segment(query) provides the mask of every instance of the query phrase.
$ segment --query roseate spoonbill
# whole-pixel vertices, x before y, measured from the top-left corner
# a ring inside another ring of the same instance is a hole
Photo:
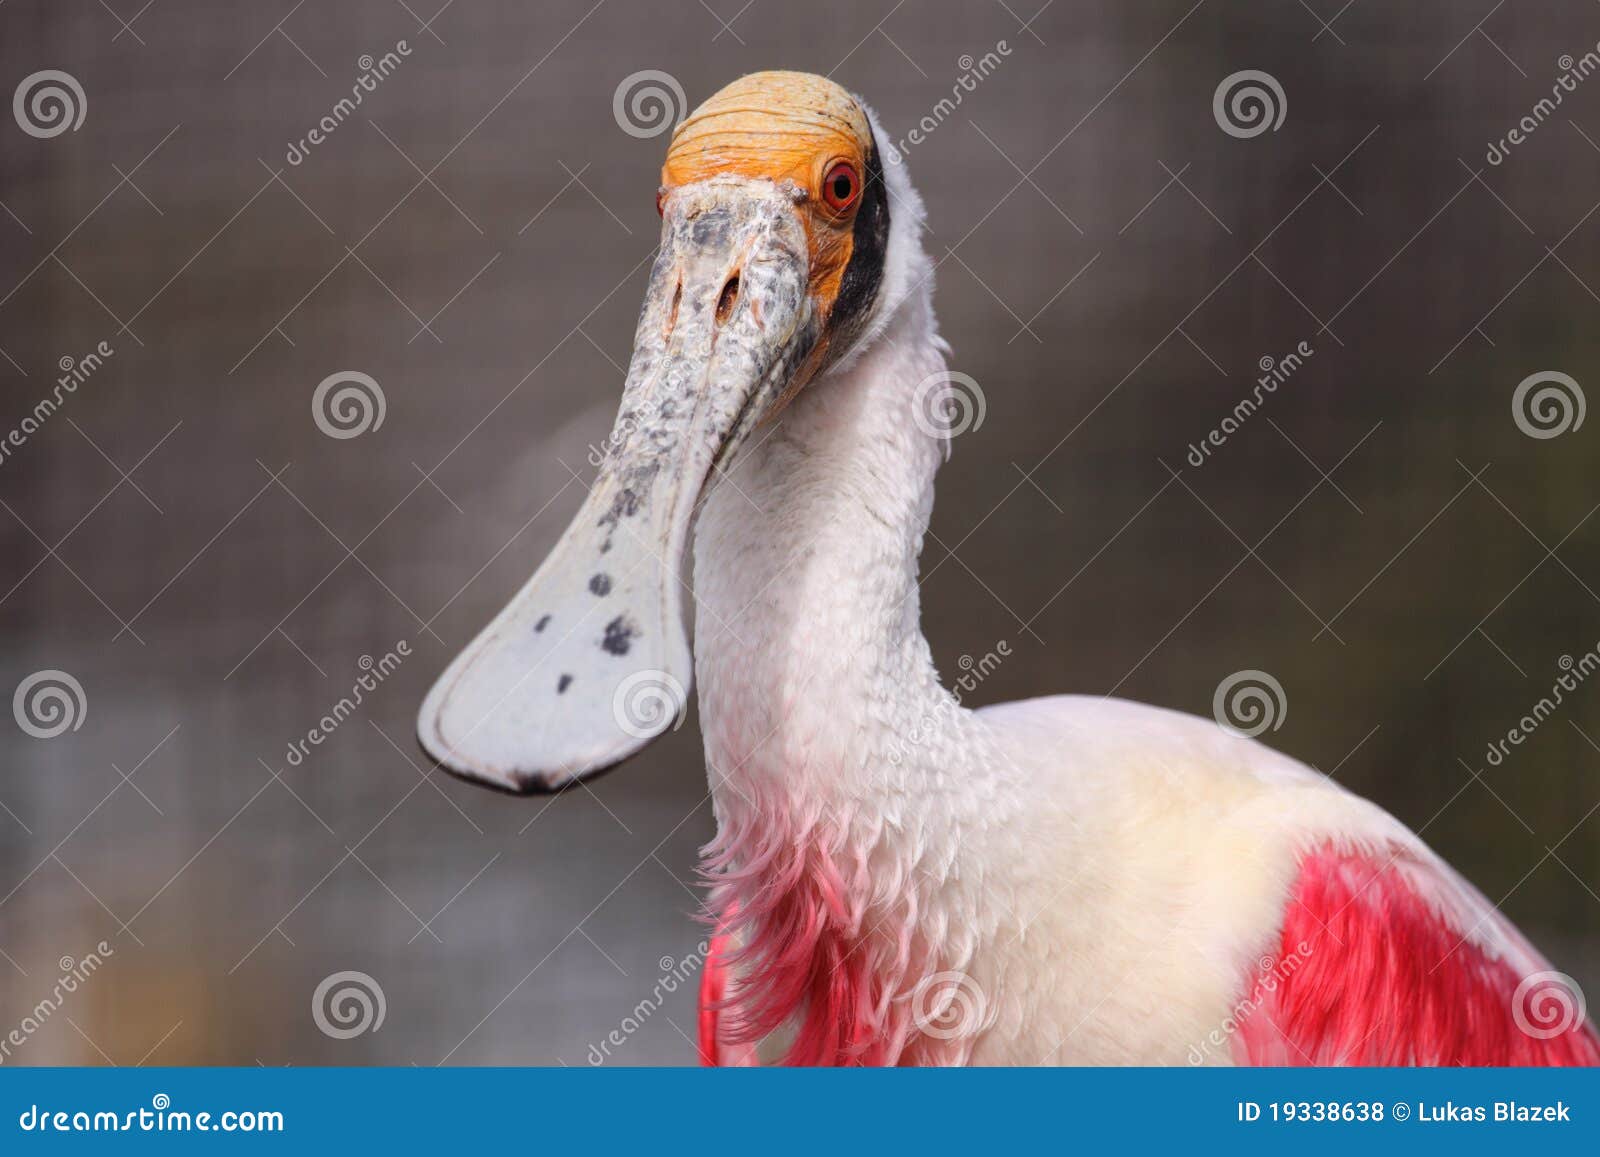
[[[1600,1060],[1600,1045],[1577,991],[1477,892],[1396,819],[1306,767],[1206,720],[1135,703],[1068,695],[968,711],[943,687],[919,624],[918,558],[947,441],[913,412],[946,369],[931,303],[933,268],[919,241],[923,207],[867,106],[827,79],[773,71],[736,80],[675,128],[657,197],[664,224],[613,434],[590,496],[541,569],[441,676],[419,713],[420,742],[448,770],[512,792],[554,791],[625,759],[674,722],[691,679],[686,557],[694,519],[693,661],[718,832],[704,859],[717,927],[702,986],[702,1056],[718,1063],[900,1064],[1181,1063],[1573,1064]]]

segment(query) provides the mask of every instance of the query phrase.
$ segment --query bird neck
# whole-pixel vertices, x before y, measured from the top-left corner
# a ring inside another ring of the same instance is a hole
[[[716,485],[703,509],[695,541],[696,669],[709,775],[720,831],[705,855],[714,912],[740,943],[742,983],[729,1000],[733,1039],[755,1041],[784,1026],[795,1034],[788,1058],[808,1063],[893,1062],[922,1048],[960,1049],[960,1041],[936,1041],[912,1032],[906,997],[917,979],[950,962],[948,948],[923,934],[976,803],[985,797],[971,716],[941,684],[920,625],[917,562],[932,505],[933,479],[948,444],[913,414],[921,383],[945,369],[925,277],[896,307],[884,330],[859,358],[810,385]]]
[[[913,399],[919,383],[944,369],[926,288],[920,288],[897,308],[882,335],[859,358],[806,387],[772,427],[755,431],[753,444],[715,484],[700,515],[695,544],[695,650],[703,728],[719,807],[751,802],[756,794],[780,793],[809,801],[865,796],[882,787],[885,768],[917,763],[914,752],[890,751],[922,714],[954,706],[940,682],[920,622],[918,559],[933,500],[933,480],[946,444],[914,420]]]

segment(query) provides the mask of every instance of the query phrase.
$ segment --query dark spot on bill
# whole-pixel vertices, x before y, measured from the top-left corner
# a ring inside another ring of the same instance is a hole
[[[638,634],[638,628],[625,616],[619,616],[606,625],[600,647],[611,655],[624,656],[630,651],[632,641]]]

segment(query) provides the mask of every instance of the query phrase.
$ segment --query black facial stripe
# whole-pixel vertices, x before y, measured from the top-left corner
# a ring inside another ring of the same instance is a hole
[[[830,344],[837,349],[846,349],[864,325],[880,288],[885,268],[890,219],[890,209],[875,136],[866,154],[861,199],[853,225],[852,255],[844,273],[829,321],[834,337]]]

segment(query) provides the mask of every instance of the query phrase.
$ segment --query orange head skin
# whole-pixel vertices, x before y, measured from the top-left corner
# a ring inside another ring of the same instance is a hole
[[[662,170],[661,198],[666,199],[675,188],[723,175],[792,183],[806,195],[797,207],[805,226],[809,245],[809,288],[820,318],[831,314],[856,245],[854,226],[874,156],[873,136],[867,114],[847,91],[824,77],[794,72],[772,71],[751,74],[732,82],[703,103],[676,127]],[[824,361],[825,336],[811,368]],[[801,374],[793,385],[796,390],[808,374]]]

